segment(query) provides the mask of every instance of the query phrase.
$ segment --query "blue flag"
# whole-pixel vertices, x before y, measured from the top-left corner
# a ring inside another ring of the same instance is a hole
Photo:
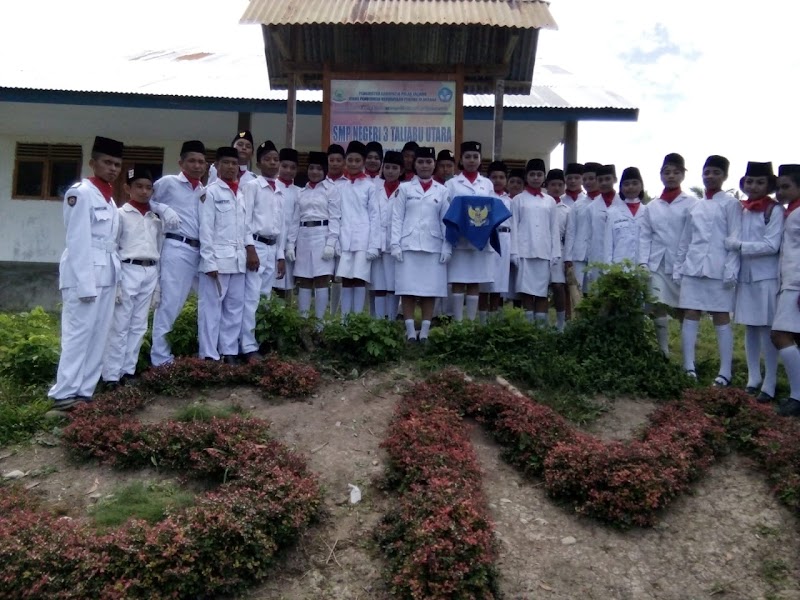
[[[511,212],[499,198],[486,196],[456,196],[451,202],[450,206],[443,219],[446,229],[446,238],[454,247],[462,236],[478,250],[483,250],[488,242],[496,252],[501,253],[497,227],[512,216]]]

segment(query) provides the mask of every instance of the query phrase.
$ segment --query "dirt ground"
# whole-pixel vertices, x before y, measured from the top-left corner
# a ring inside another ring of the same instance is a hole
[[[499,447],[475,424],[471,436],[486,474],[484,487],[496,525],[502,586],[508,599],[690,600],[704,598],[800,600],[798,557],[800,538],[797,519],[774,499],[762,474],[737,454],[722,459],[693,489],[692,493],[676,501],[662,516],[654,529],[621,531],[576,516],[547,497],[540,481],[526,480],[501,460]],[[306,456],[325,489],[324,517],[277,561],[271,580],[241,596],[239,600],[380,600],[389,596],[381,580],[382,562],[373,545],[372,530],[392,500],[374,486],[384,467],[379,445],[399,395],[414,376],[405,367],[385,371],[363,373],[353,381],[327,381],[313,397],[302,401],[267,402],[249,388],[209,390],[187,400],[160,398],[140,415],[144,421],[159,421],[192,401],[223,407],[239,405],[251,415],[272,421],[275,436]],[[77,464],[65,457],[56,436],[43,433],[35,443],[14,448],[0,448],[0,473],[18,469],[28,473],[22,483],[32,485],[62,512],[75,518],[84,518],[90,506],[122,484],[133,480],[162,481],[176,477],[153,470],[120,473],[91,463]],[[611,409],[588,430],[605,439],[624,439],[643,426],[655,405],[646,401],[622,398],[610,403]],[[348,483],[360,487],[362,502],[350,505]]]

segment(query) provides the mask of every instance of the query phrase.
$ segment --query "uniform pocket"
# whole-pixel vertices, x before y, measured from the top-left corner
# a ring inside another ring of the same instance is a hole
[[[107,263],[107,254],[104,250],[93,248],[92,252],[93,256],[93,264],[96,266],[105,266]]]
[[[233,209],[233,203],[229,201],[225,201],[223,202],[215,202],[215,207],[217,211],[222,212],[227,212]]]
[[[95,221],[108,221],[111,217],[111,213],[109,207],[105,206],[101,207],[93,207],[93,213]]]
[[[220,258],[233,258],[236,256],[235,247],[228,245],[216,245],[216,243],[213,247],[215,257]]]

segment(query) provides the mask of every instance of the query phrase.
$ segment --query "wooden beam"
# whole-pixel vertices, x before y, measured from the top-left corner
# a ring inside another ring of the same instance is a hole
[[[285,146],[291,148],[295,148],[296,130],[296,122],[297,102],[296,95],[298,80],[298,74],[290,74],[288,84],[287,110],[286,115],[286,129]]]
[[[502,155],[503,141],[504,107],[504,79],[496,79],[494,88],[495,102],[493,120],[494,124],[493,139],[493,146],[492,159],[496,161],[501,159]]]
[[[237,131],[241,131],[250,130],[252,125],[252,113],[248,112],[239,112],[237,116]]]
[[[568,121],[564,123],[564,134],[563,151],[564,169],[569,163],[573,163],[577,162],[578,150],[578,121]]]

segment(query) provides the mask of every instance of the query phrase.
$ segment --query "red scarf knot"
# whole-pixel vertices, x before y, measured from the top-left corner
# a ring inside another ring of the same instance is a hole
[[[276,180],[267,178],[266,180],[268,184],[273,191],[276,191],[276,186],[275,181]]]
[[[787,218],[793,211],[794,211],[799,208],[800,208],[800,198],[798,198],[789,203],[785,214]]]
[[[600,193],[607,207],[610,207],[616,195],[616,191],[612,190],[604,193]]]
[[[432,179],[426,181],[420,180],[420,184],[424,192],[426,192],[431,188],[433,181]]]
[[[350,183],[354,183],[359,180],[364,179],[366,178],[366,174],[364,172],[361,172],[355,175],[348,174],[350,173],[345,174],[345,176],[348,180]]]
[[[478,176],[478,172],[462,172],[462,174],[472,185],[476,181]]]
[[[525,191],[532,195],[537,196],[543,197],[543,192],[542,194],[541,188],[535,188],[528,185],[525,186]]]
[[[600,191],[598,190],[594,190],[596,191],[589,192],[587,193],[589,197],[593,200],[600,196]]]
[[[568,195],[573,201],[577,201],[578,197],[580,196],[581,192],[580,190],[574,192],[569,190],[566,190],[566,195]]]
[[[446,184],[445,183],[445,180],[442,178],[434,175],[433,180],[442,185]]]
[[[404,173],[403,178],[404,181],[410,181],[414,179],[415,175],[416,174],[412,171],[408,171]]]
[[[743,202],[743,207],[748,210],[752,212],[765,212],[770,204],[772,204],[775,202],[768,196],[767,196],[753,200],[748,199]]]
[[[632,203],[626,203],[631,212],[633,216],[636,216],[638,210],[642,203],[638,202],[634,202]]]
[[[713,199],[714,195],[720,191],[719,189],[710,190],[706,189],[705,192],[705,199],[709,199],[707,200]]]
[[[185,172],[182,172],[184,176],[191,185],[193,190],[195,189],[200,185],[201,181],[199,178],[195,178],[191,177]]]
[[[149,202],[145,203],[144,204],[131,199],[128,203],[134,208],[140,212],[143,217],[150,211],[150,206]]]
[[[113,185],[97,177],[94,176],[89,178],[93,185],[100,191],[106,202],[111,202],[112,198],[113,189]]]
[[[391,182],[385,181],[384,185],[385,192],[388,198],[397,190],[400,184],[399,180]]]
[[[285,185],[283,186],[289,187],[293,185],[295,181],[291,180],[282,178],[279,178],[279,181]]]
[[[319,182],[310,182],[309,180],[308,185],[311,189],[315,189]]]
[[[239,185],[238,181],[231,181],[223,180],[225,184],[229,187],[234,194],[235,195],[237,194]]]
[[[665,188],[661,195],[661,199],[665,201],[670,205],[682,192],[681,187],[671,189]]]

